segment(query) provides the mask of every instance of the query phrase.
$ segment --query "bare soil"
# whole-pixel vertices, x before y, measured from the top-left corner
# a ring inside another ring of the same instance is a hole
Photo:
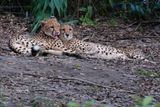
[[[8,107],[17,107],[21,105],[25,107],[30,107],[32,101],[36,98],[46,98],[54,101],[55,107],[59,105],[64,106],[70,101],[74,101],[82,103],[88,100],[95,100],[99,104],[109,104],[118,107],[129,107],[134,105],[135,103],[131,96],[136,95],[143,97],[149,95],[154,96],[154,102],[160,102],[160,34],[160,23],[127,23],[117,20],[118,24],[117,26],[110,24],[110,20],[100,21],[94,27],[78,26],[75,27],[77,34],[77,38],[82,39],[87,37],[86,41],[90,41],[107,45],[109,44],[118,47],[129,47],[138,48],[142,49],[146,56],[148,60],[153,61],[154,63],[142,61],[133,60],[133,61],[109,60],[93,59],[82,59],[74,57],[64,56],[54,56],[52,55],[44,57],[27,57],[13,53],[8,46],[8,40],[12,35],[12,30],[19,30],[23,26],[27,26],[25,19],[17,17],[5,16],[1,15],[0,18],[0,80],[0,86],[1,92],[3,96]],[[43,107],[41,100],[39,103],[39,107]]]

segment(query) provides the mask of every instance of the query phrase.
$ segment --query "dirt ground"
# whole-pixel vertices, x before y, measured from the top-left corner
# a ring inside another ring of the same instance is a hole
[[[108,20],[99,21],[97,25],[93,27],[77,26],[75,28],[79,39],[88,38],[86,41],[96,42],[107,45],[109,44],[118,47],[131,47],[138,48],[142,49],[146,56],[148,60],[153,61],[154,63],[142,61],[133,60],[133,61],[109,60],[93,59],[82,59],[74,57],[62,56],[33,57],[26,57],[21,55],[17,55],[10,50],[8,46],[8,40],[12,35],[12,31],[20,29],[23,26],[27,26],[24,18],[13,17],[5,15],[6,16],[1,15],[0,18],[0,86],[0,91],[5,99],[4,101],[8,107],[17,107],[21,105],[25,107],[30,107],[33,100],[40,98],[45,98],[49,99],[53,101],[56,107],[59,105],[66,106],[62,104],[66,104],[70,101],[75,101],[80,103],[84,102],[88,100],[95,100],[99,104],[108,104],[112,105],[116,107],[129,107],[134,105],[135,103],[132,97],[133,95],[144,96],[150,95],[154,96],[154,102],[160,102],[160,34],[160,24],[152,22],[136,23],[126,23],[117,20],[118,26],[114,25]],[[43,105],[40,100],[39,107]]]

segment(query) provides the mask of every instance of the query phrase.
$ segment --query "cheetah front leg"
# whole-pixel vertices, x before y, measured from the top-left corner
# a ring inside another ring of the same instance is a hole
[[[57,55],[63,55],[63,51],[59,50],[47,49],[44,48],[44,47],[37,45],[36,45],[32,47],[32,55],[35,56],[44,56],[48,54]]]
[[[63,55],[69,56],[73,57],[82,58],[82,56],[73,52],[65,52],[67,51],[63,52],[65,51],[53,50],[43,50],[41,53],[45,54],[58,55],[58,56]]]
[[[58,56],[63,55],[63,51],[53,50],[43,50],[42,53],[50,54],[55,55],[60,55]]]

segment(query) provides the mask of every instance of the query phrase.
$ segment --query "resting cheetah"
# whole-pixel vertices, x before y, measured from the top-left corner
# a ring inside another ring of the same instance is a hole
[[[20,31],[15,33],[15,34],[10,40],[9,45],[10,47],[14,52],[29,56],[32,55],[33,55],[33,50],[38,51],[44,49],[46,53],[50,53],[50,50],[52,54],[61,54],[63,53],[59,52],[63,46],[63,44],[61,40],[57,37],[60,33],[60,25],[55,17],[51,17],[50,19],[43,21],[42,22],[41,29],[39,33],[32,37],[28,34],[25,34],[25,29],[23,29]]]
[[[139,59],[144,59],[144,54],[139,50],[138,49],[134,50],[129,50],[127,51],[122,49],[118,49],[111,46],[107,46],[95,43],[87,42],[77,39],[73,37],[73,29],[70,25],[64,24],[65,25],[61,25],[61,28],[60,33],[61,33],[59,38],[63,41],[64,45],[67,49],[71,50],[77,54],[84,57],[96,58],[107,59],[128,59],[128,60],[132,58]]]

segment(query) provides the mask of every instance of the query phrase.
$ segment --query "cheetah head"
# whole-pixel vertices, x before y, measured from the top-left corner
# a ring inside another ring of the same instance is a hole
[[[73,37],[73,27],[67,24],[63,24],[62,26],[61,24],[60,33],[60,39],[64,41],[67,41],[72,39]]]
[[[51,17],[50,19],[45,20],[40,23],[42,23],[41,27],[42,25],[42,30],[46,35],[50,36],[55,37],[60,35],[60,25],[55,17]]]

